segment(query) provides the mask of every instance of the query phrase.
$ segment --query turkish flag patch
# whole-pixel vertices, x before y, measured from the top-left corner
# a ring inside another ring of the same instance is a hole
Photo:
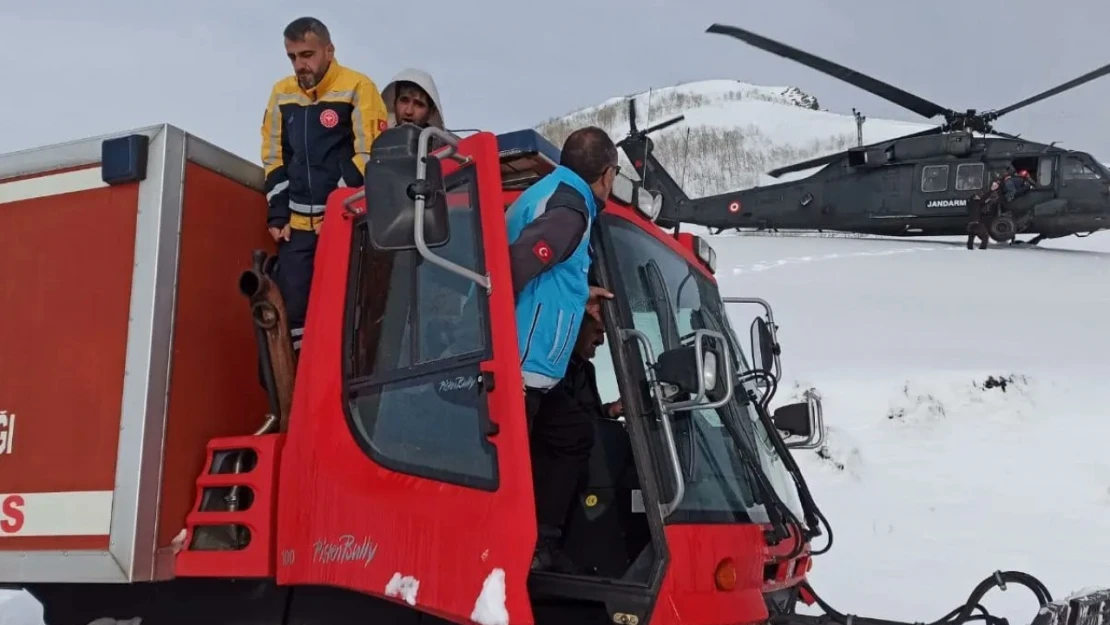
[[[553,250],[544,240],[540,240],[533,246],[532,251],[535,256],[545,265],[551,261],[553,254]]]
[[[379,119],[377,124],[378,130],[384,132],[387,128],[387,121],[383,119]]]

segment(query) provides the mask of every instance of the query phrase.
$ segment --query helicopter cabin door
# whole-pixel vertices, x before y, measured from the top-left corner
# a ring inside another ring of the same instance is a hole
[[[968,202],[975,193],[984,193],[987,179],[987,170],[984,162],[977,160],[953,161],[924,163],[917,167],[917,186],[919,192],[915,194],[914,211],[917,215],[927,217],[966,216],[968,212]]]
[[[527,583],[536,537],[523,388],[519,365],[497,138],[484,132],[461,139],[433,134],[432,140],[458,141],[453,157],[449,145],[427,157],[426,186],[416,176],[418,160],[399,128],[388,130],[377,139],[366,172],[366,199],[355,200],[357,189],[339,189],[330,197],[320,242],[286,448],[282,460],[277,575],[279,584],[341,587],[367,604],[364,623],[394,622],[390,611],[420,610],[454,621],[532,623]],[[417,249],[413,192],[423,187],[432,199],[423,212],[426,249]],[[313,610],[314,590],[296,589],[292,608],[303,614]]]

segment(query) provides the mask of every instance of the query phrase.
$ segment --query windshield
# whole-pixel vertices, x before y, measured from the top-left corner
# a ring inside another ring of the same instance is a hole
[[[671,416],[686,488],[685,497],[668,522],[769,522],[756,481],[742,455],[742,449],[754,450],[760,465],[783,499],[800,519],[802,511],[791,477],[775,451],[752,406],[735,399],[721,408],[678,412]],[[701,328],[731,334],[717,289],[713,283],[667,246],[623,219],[604,215],[604,223],[612,240],[614,261],[611,265],[619,275],[621,291],[619,295],[631,309],[633,326],[646,335],[655,354],[677,346],[676,339]],[[655,464],[666,486],[672,483],[666,476],[672,474],[662,434],[656,429]],[[745,369],[747,364],[734,343],[734,351]],[[663,499],[668,500],[674,493],[664,487]]]
[[[739,412],[742,418],[751,422],[758,444],[759,460],[764,473],[776,491],[778,495],[800,521],[805,518],[804,509],[799,492],[789,469],[772,442],[771,434],[760,419],[758,410],[751,398],[751,394],[759,398],[761,392],[756,381],[749,379],[735,389],[735,400],[739,405]],[[739,375],[754,370],[742,349],[729,320],[720,300],[714,300],[714,305],[709,307],[718,312],[715,316],[726,329],[724,333],[731,346],[731,351],[734,358],[734,370]]]
[[[1106,164],[1097,159],[1093,158],[1091,160],[1095,165],[1104,178],[1110,179],[1110,168],[1108,168]]]

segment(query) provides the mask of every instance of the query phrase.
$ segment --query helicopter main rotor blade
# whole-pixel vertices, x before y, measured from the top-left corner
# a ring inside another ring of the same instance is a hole
[[[1100,68],[1099,68],[1058,86],[996,111],[992,112],[992,117],[996,118],[1007,113],[1020,109],[1086,83],[1100,77],[1110,73],[1110,63]]]
[[[707,29],[708,33],[727,35],[769,52],[795,61],[833,77],[858,87],[927,118],[955,115],[953,111],[893,86],[848,68],[792,47],[739,28],[715,23]]]

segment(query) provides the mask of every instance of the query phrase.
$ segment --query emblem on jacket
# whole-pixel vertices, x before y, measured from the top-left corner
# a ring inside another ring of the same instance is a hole
[[[544,241],[540,239],[534,246],[532,250],[533,254],[543,263],[546,264],[551,261],[553,251],[549,245]]]
[[[338,124],[339,120],[338,114],[333,109],[324,109],[320,115],[320,124],[326,128],[333,128]]]

